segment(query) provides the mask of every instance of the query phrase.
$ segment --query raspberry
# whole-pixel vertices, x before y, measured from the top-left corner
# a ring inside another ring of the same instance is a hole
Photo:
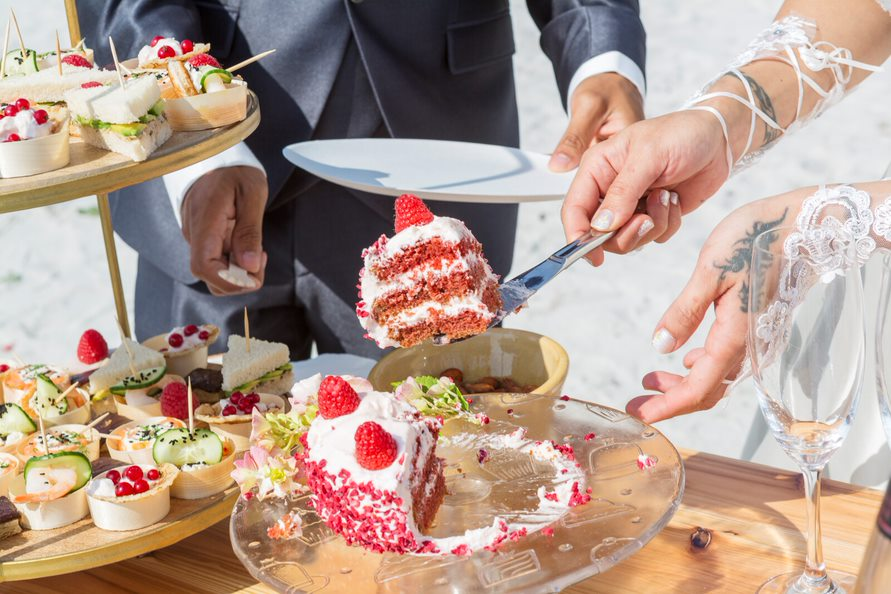
[[[397,448],[395,440],[382,426],[372,421],[367,421],[358,427],[355,434],[356,450],[356,457],[359,464],[364,468],[371,470],[377,470],[385,468],[391,465],[397,456]]]
[[[84,57],[78,54],[70,54],[62,57],[62,63],[77,67],[86,68],[91,68],[92,66],[88,60]]]
[[[215,68],[222,68],[221,64],[214,57],[205,53],[196,55],[188,59],[187,63],[195,68],[209,65]]]
[[[397,234],[406,228],[415,225],[425,225],[433,221],[433,215],[421,199],[416,196],[409,194],[403,194],[396,199],[395,204],[395,230]]]
[[[331,419],[354,412],[360,403],[358,395],[354,389],[342,378],[338,376],[327,376],[321,383],[318,394],[319,414],[326,419]]]
[[[160,400],[161,410],[161,415],[178,418],[185,421],[188,417],[188,410],[187,406],[188,398],[188,394],[186,384],[177,382],[173,382],[164,387]],[[193,398],[193,411],[199,404],[197,398]]]
[[[81,88],[85,88],[83,89],[90,88],[99,87],[103,86],[101,82],[95,81],[91,81],[83,83],[82,82]]]
[[[108,346],[102,335],[97,331],[93,329],[88,329],[83,334],[80,339],[77,349],[77,357],[83,364],[93,364],[105,359],[108,355]]]

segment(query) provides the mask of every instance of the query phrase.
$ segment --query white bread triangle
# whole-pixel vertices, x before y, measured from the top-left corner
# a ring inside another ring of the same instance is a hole
[[[277,368],[290,362],[290,354],[287,345],[253,338],[250,339],[250,353],[247,352],[245,337],[231,334],[228,339],[228,352],[223,354],[222,363],[222,390],[230,391],[239,386],[249,382]]]
[[[88,69],[78,68],[59,76],[57,69],[53,68],[25,76],[7,77],[0,81],[0,103],[12,103],[17,99],[23,97],[34,103],[52,103],[63,101],[65,91],[73,89],[79,89],[83,83],[91,82],[108,83],[117,80],[116,72],[96,69]]]
[[[92,373],[90,377],[90,392],[94,394],[101,390],[109,388],[119,383],[125,378],[132,375],[130,360],[127,349],[122,345],[112,353],[107,363]],[[165,360],[163,354],[140,344],[132,340],[125,338],[125,342],[133,356],[133,363],[132,367],[139,371],[165,366]]]
[[[117,84],[109,86],[73,89],[65,92],[64,96],[69,109],[74,115],[91,120],[96,119],[113,124],[124,124],[136,122],[161,98],[161,90],[153,76],[145,76],[127,81],[123,89]]]
[[[123,136],[109,129],[98,129],[87,126],[81,126],[72,120],[71,124],[72,133],[91,145],[121,154],[137,162],[145,161],[154,151],[172,136],[172,129],[163,113],[149,122],[144,130],[137,136]]]

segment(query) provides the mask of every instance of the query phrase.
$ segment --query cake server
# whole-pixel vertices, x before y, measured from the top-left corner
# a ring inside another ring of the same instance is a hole
[[[490,328],[499,324],[509,315],[517,311],[542,287],[570,266],[593,250],[601,246],[613,236],[613,232],[599,232],[592,229],[577,239],[557,251],[542,262],[512,279],[501,284],[499,290],[504,304],[490,324]],[[450,340],[446,335],[439,335],[433,338],[434,344],[442,345],[462,339]]]

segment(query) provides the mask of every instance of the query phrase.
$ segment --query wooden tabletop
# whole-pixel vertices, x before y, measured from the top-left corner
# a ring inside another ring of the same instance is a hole
[[[667,593],[752,593],[767,577],[802,567],[804,551],[805,507],[803,485],[799,476],[767,467],[694,452],[683,452],[687,471],[686,491],[681,507],[666,529],[640,552],[608,572],[565,590],[568,594]],[[197,535],[146,556],[79,573],[0,586],[0,590],[23,594],[67,592],[175,592],[206,593],[227,592],[268,594],[272,591],[259,583],[237,562],[228,541],[228,522],[224,521]],[[829,568],[856,572],[881,501],[881,492],[824,480],[822,518],[824,551]],[[698,526],[710,530],[711,542],[705,550],[692,547],[690,535]]]

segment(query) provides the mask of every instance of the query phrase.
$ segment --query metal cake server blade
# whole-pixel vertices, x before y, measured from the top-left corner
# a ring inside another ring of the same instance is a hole
[[[516,312],[541,288],[570,266],[593,250],[601,246],[613,236],[613,232],[597,232],[592,229],[574,241],[555,252],[545,260],[532,268],[512,279],[503,283],[499,289],[504,304],[488,327],[498,326],[507,316]],[[433,344],[443,345],[465,339],[450,339],[444,335],[439,335],[433,338]]]

